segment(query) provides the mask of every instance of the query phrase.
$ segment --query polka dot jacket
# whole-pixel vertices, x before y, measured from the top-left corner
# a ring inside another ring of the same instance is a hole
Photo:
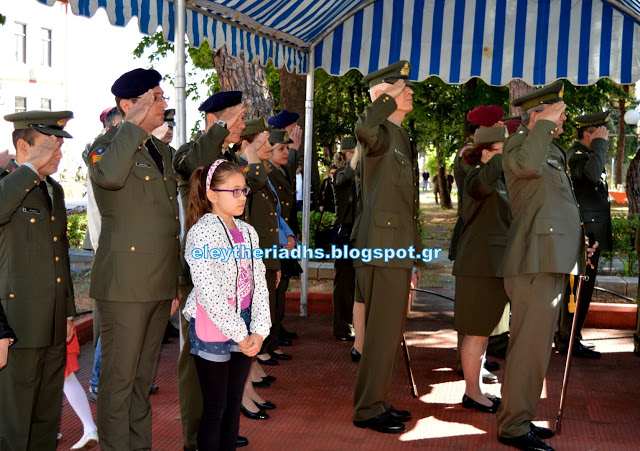
[[[233,255],[224,263],[221,258],[194,258],[199,254],[197,249],[204,250],[207,244],[209,249],[229,249],[233,240],[229,231],[220,217],[207,212],[187,233],[185,248],[185,258],[189,266],[194,287],[187,300],[183,313],[187,320],[196,319],[196,301],[204,308],[209,318],[222,334],[236,342],[242,341],[248,333],[246,325],[240,315],[240,307],[229,302],[230,298],[235,304],[239,264],[238,266]],[[262,259],[253,258],[253,290],[252,295],[250,331],[267,338],[271,326],[268,290],[265,277],[265,267]],[[235,225],[242,233],[245,247],[259,248],[259,239],[256,231],[250,224],[234,218]]]

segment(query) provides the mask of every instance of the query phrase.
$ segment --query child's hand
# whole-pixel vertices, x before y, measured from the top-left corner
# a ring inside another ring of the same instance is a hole
[[[254,333],[249,336],[249,344],[251,352],[255,351],[251,356],[257,355],[261,348],[263,343],[264,338],[261,335]]]
[[[245,350],[249,348],[249,339],[250,335],[246,335],[244,339],[242,341],[238,342],[238,345],[241,351],[242,352],[246,354]]]

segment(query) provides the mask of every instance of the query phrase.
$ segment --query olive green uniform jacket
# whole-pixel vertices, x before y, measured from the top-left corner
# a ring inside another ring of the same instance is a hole
[[[504,276],[539,273],[574,274],[583,274],[586,266],[584,235],[580,214],[569,177],[566,171],[565,152],[552,141],[557,126],[551,121],[542,120],[536,122],[530,131],[526,126],[520,126],[517,132],[509,137],[505,143],[503,153],[503,168],[510,200],[513,219],[509,232],[504,263]]]
[[[417,153],[406,131],[387,119],[396,109],[397,105],[393,97],[383,94],[370,105],[366,107],[356,124],[355,129],[360,156],[360,183],[358,197],[361,203],[353,228],[352,235],[356,248],[402,248],[407,249],[412,245],[417,255],[423,250],[417,227],[417,218],[419,206]],[[367,265],[401,268],[412,268],[415,262],[410,258],[392,259],[387,262],[381,259],[374,259]],[[363,265],[362,260],[355,260],[354,267]]]
[[[288,164],[278,168],[271,163],[271,171],[267,174],[275,190],[280,202],[281,216],[287,223],[295,235],[300,233],[299,225],[297,220],[296,201],[295,178],[295,170],[293,170],[293,178]],[[282,171],[286,171],[289,179],[285,175]]]
[[[612,234],[610,208],[608,188],[606,182],[601,178],[605,168],[605,155],[608,148],[608,140],[597,138],[591,142],[590,148],[577,140],[567,151],[568,164],[575,194],[583,220],[585,233],[594,233],[595,237],[599,244],[600,251],[610,251],[612,247]]]
[[[470,166],[466,164],[460,154],[464,149],[473,148],[473,141],[468,140],[459,151],[455,157],[453,171],[458,193],[458,211],[462,213],[464,206],[464,188],[465,180],[470,168]],[[454,227],[451,239],[449,253],[449,260],[454,261],[456,257],[458,243],[462,230],[463,223],[462,219],[462,215],[460,215]]]
[[[469,170],[464,183],[464,193],[463,208],[461,217],[463,225],[458,246],[458,257],[454,263],[453,274],[457,276],[475,276],[502,277],[503,271],[503,259],[511,218],[509,199],[502,175],[502,155],[498,154],[492,157],[486,164],[480,163],[473,167],[468,165]]]
[[[94,141],[89,154],[90,163],[89,168],[96,201],[102,218],[101,232],[92,272],[101,276],[91,279],[90,296],[95,299],[109,301],[148,302],[177,298],[178,276],[181,272],[180,261],[180,227],[177,194],[177,177],[171,165],[171,149],[155,137],[148,138],[145,130],[131,123],[125,121]],[[164,167],[162,174],[144,145],[147,139],[151,140],[162,156]]]
[[[356,203],[355,195],[350,206],[348,201],[352,198],[353,188],[355,182],[356,172],[347,161],[346,166],[338,168],[334,174],[334,192],[336,213],[335,214],[334,225],[352,225],[355,217]]]
[[[47,180],[53,188],[53,209],[49,209],[48,203],[38,184],[41,179],[33,170],[26,166],[19,166],[13,160],[0,175],[0,298],[7,320],[20,340],[12,348],[39,348],[62,345],[66,342],[67,318],[76,315],[73,286],[68,255],[67,222],[63,188],[54,180],[47,176]]]

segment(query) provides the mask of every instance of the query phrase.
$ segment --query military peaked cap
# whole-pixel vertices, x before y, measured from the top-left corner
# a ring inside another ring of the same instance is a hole
[[[607,111],[603,112],[584,115],[574,119],[580,128],[585,127],[597,127],[606,125],[610,113]]]
[[[391,65],[371,73],[363,77],[363,82],[371,88],[382,83],[387,83],[394,84],[400,79],[404,79],[407,86],[413,86],[413,83],[409,79],[409,75],[411,71],[411,65],[408,61],[402,60]]]
[[[474,143],[475,145],[487,143],[504,142],[506,138],[506,134],[507,130],[505,127],[488,127],[479,129],[475,132],[474,139]]]
[[[63,130],[69,119],[73,119],[73,113],[70,111],[25,111],[4,116],[5,120],[13,123],[15,130],[30,129],[34,129],[43,134],[67,138],[73,138],[70,134]]]
[[[550,84],[513,100],[512,105],[521,107],[523,111],[542,104],[550,104],[562,101],[564,88],[563,80],[558,80]]]
[[[244,121],[245,127],[241,135],[243,137],[253,135],[267,131],[272,129],[272,127],[268,125],[267,121],[264,117],[260,117],[252,120]]]
[[[289,144],[294,142],[289,138],[288,133],[284,130],[269,130],[269,141],[272,145],[277,144]]]
[[[355,137],[351,136],[343,137],[340,143],[341,152],[343,152],[347,150],[353,149],[357,147],[357,141]]]
[[[167,124],[171,127],[175,127],[176,126],[175,119],[175,109],[166,109],[164,115],[164,122],[169,123]]]

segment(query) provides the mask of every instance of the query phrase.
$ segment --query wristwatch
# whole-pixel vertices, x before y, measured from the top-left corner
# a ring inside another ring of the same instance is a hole
[[[217,120],[216,124],[221,126],[222,127],[226,129],[227,128],[227,124],[226,122],[221,120]]]

